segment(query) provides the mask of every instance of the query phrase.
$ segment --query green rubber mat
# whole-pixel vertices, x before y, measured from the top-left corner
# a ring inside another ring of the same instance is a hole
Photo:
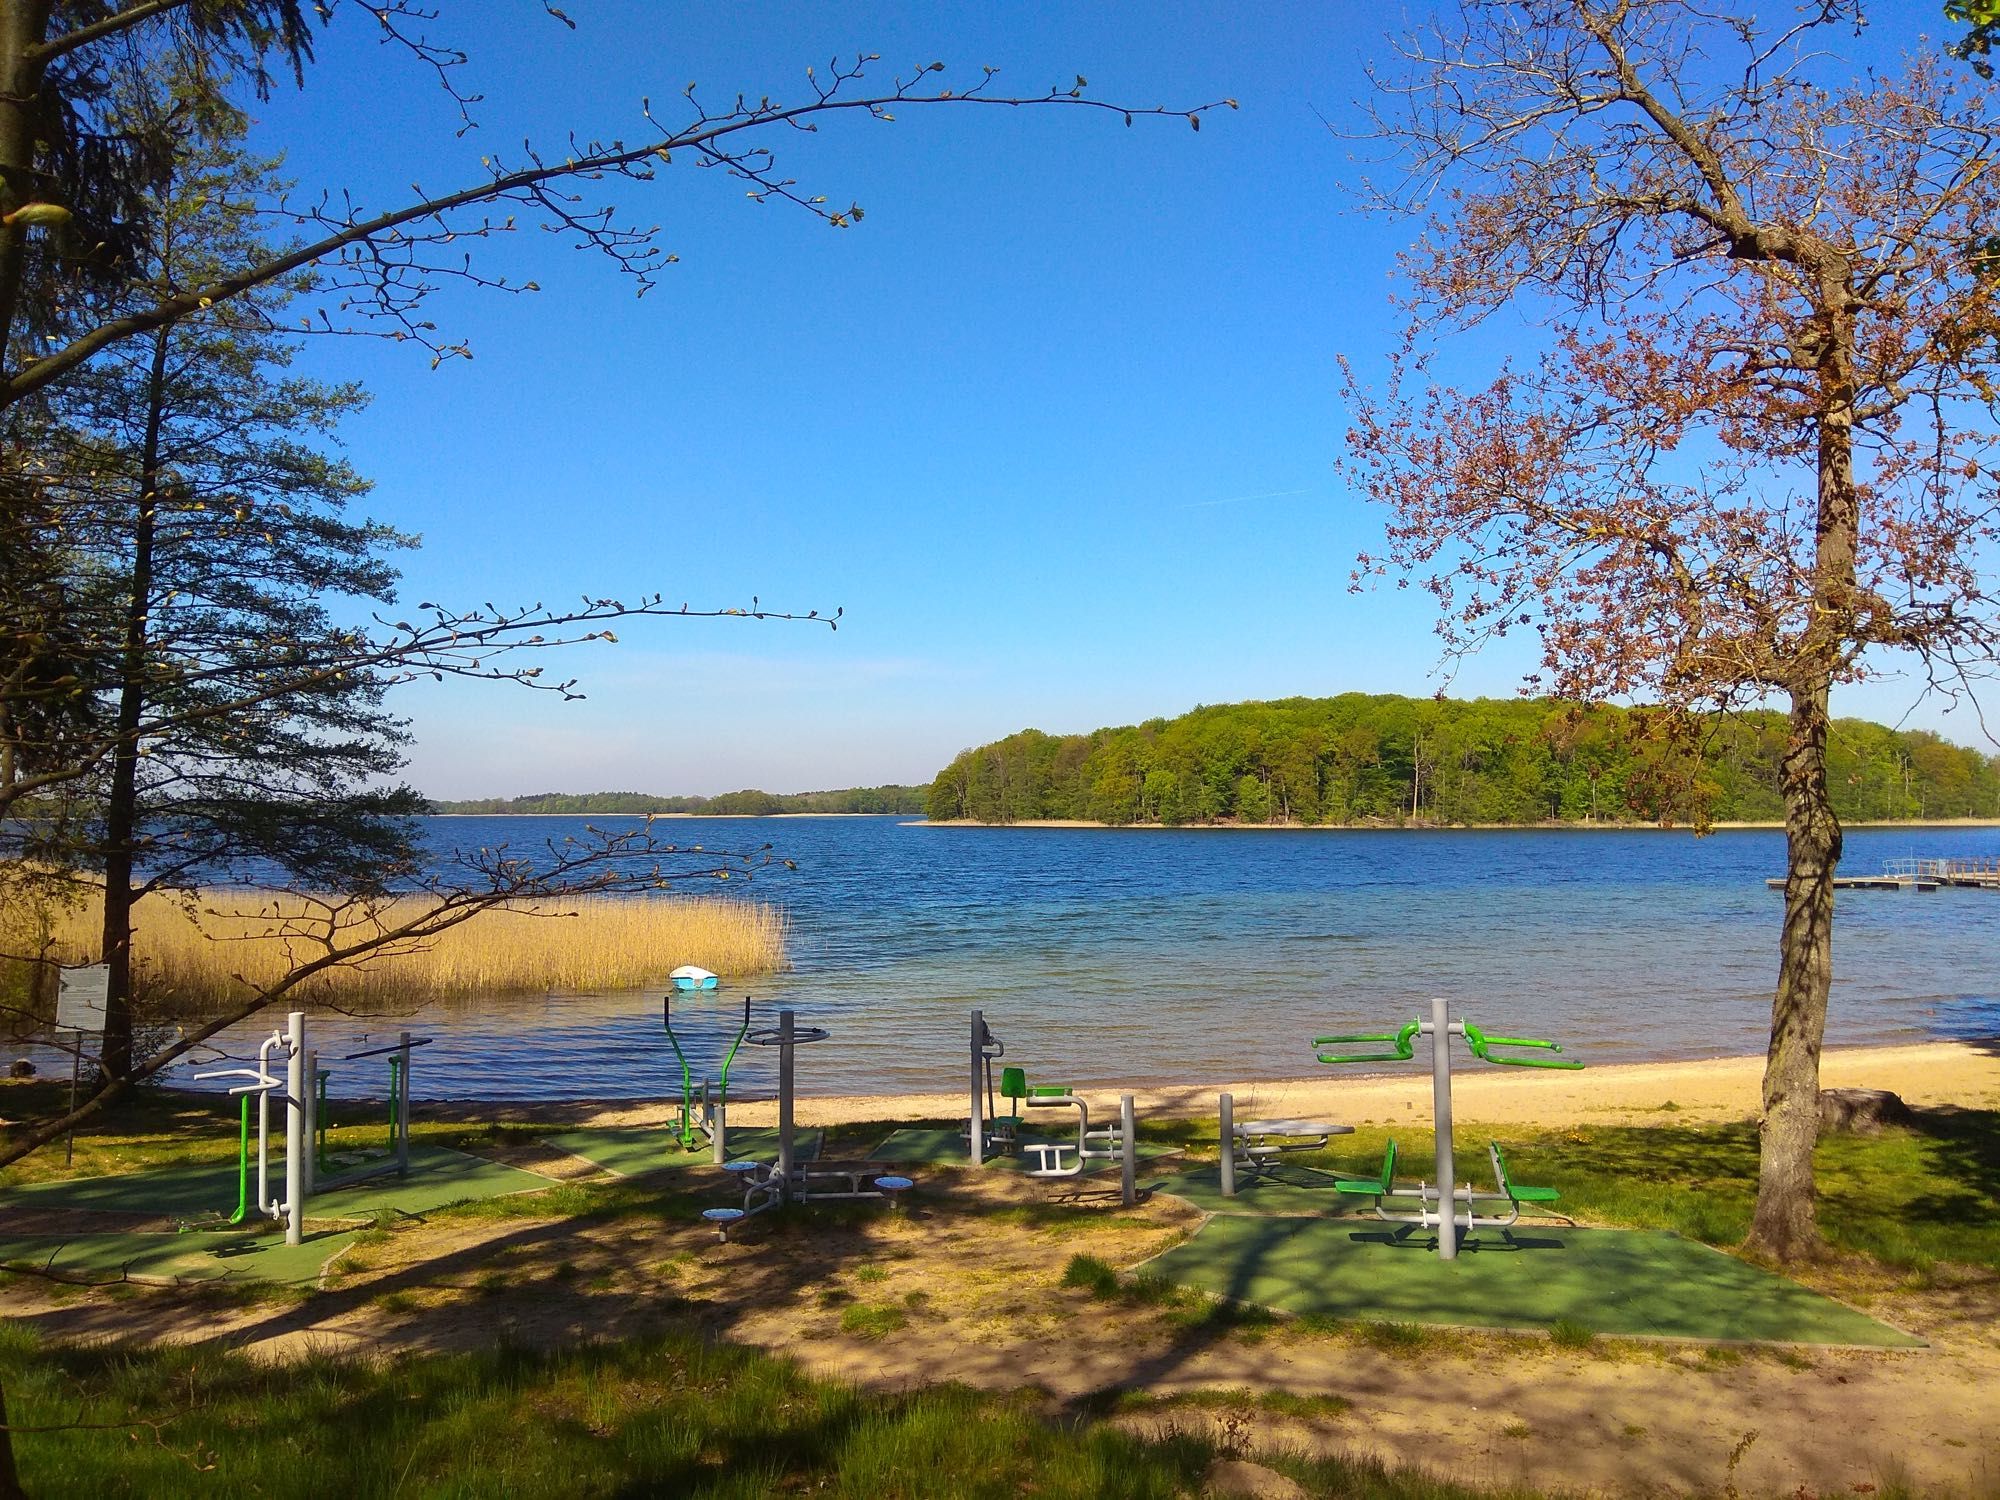
[[[1547,1328],[1562,1320],[1610,1335],[1911,1348],[1923,1342],[1807,1288],[1670,1232],[1521,1226],[1507,1237],[1497,1230],[1479,1230],[1452,1263],[1436,1258],[1428,1231],[1415,1230],[1398,1242],[1394,1226],[1371,1219],[1219,1216],[1208,1219],[1193,1238],[1146,1263],[1144,1270],[1202,1291],[1287,1312],[1345,1319],[1514,1329]]]
[[[1238,1168],[1235,1197],[1222,1196],[1219,1166],[1192,1167],[1151,1181],[1155,1191],[1177,1196],[1210,1213],[1237,1215],[1285,1215],[1311,1217],[1369,1215],[1367,1201],[1334,1191],[1334,1173],[1287,1164],[1252,1176]]]
[[[285,1246],[282,1234],[197,1233],[135,1233],[0,1237],[0,1264],[24,1264],[85,1279],[120,1275],[181,1282],[248,1280],[308,1284],[316,1282],[324,1263],[355,1240],[352,1231],[309,1237],[299,1246]]]
[[[444,1147],[413,1142],[409,1152],[409,1177],[386,1176],[310,1197],[305,1214],[310,1219],[368,1216],[388,1208],[415,1213],[462,1201],[485,1199],[552,1186],[548,1179]],[[0,1208],[87,1210],[194,1218],[232,1211],[238,1199],[237,1166],[232,1164],[175,1168],[26,1185],[0,1193]],[[284,1191],[281,1164],[271,1175],[270,1190],[275,1197]]]
[[[544,1143],[625,1177],[654,1171],[711,1166],[713,1157],[705,1142],[702,1150],[690,1152],[679,1149],[663,1127],[614,1127],[569,1131],[538,1138]],[[731,1129],[726,1135],[729,1159],[775,1160],[778,1153],[778,1135],[775,1129]],[[794,1135],[795,1160],[810,1161],[818,1158],[824,1133],[817,1130],[799,1130]]]
[[[867,1160],[894,1163],[950,1165],[970,1165],[963,1131],[950,1127],[910,1127],[896,1130],[869,1153]],[[1175,1154],[1177,1147],[1140,1141],[1136,1154],[1142,1162]],[[983,1165],[1011,1170],[1026,1170],[1027,1163],[1020,1155],[989,1155]],[[1120,1163],[1115,1159],[1094,1160],[1088,1167],[1088,1173],[1118,1170]],[[1064,1141],[1074,1143],[1074,1131],[1066,1135],[1034,1136],[1024,1138],[1029,1141]]]

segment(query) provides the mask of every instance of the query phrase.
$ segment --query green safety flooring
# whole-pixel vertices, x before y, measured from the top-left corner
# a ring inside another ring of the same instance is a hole
[[[1145,1264],[1146,1272],[1217,1295],[1293,1313],[1346,1319],[1514,1329],[1547,1328],[1562,1320],[1608,1335],[1910,1348],[1920,1341],[1791,1281],[1669,1232],[1517,1225],[1510,1240],[1497,1230],[1479,1230],[1452,1263],[1437,1259],[1430,1231],[1414,1230],[1399,1244],[1394,1227],[1371,1218],[1217,1216],[1208,1220],[1194,1237]]]
[[[409,1177],[384,1176],[346,1188],[314,1194],[307,1203],[307,1217],[318,1219],[369,1216],[386,1209],[420,1212],[463,1201],[484,1199],[551,1186],[549,1179],[440,1146],[413,1142],[409,1152]],[[0,1192],[0,1208],[87,1210],[194,1218],[232,1210],[238,1197],[238,1170],[234,1163],[206,1166],[182,1167],[25,1185]],[[282,1164],[276,1164],[269,1185],[274,1196],[283,1194]]]
[[[1288,1163],[1266,1172],[1248,1175],[1238,1166],[1235,1197],[1222,1196],[1219,1166],[1198,1166],[1151,1180],[1154,1190],[1180,1197],[1208,1212],[1256,1216],[1277,1214],[1311,1217],[1349,1216],[1367,1212],[1366,1201],[1334,1191],[1335,1174]]]
[[[119,1276],[187,1282],[255,1280],[283,1283],[314,1283],[326,1261],[354,1242],[355,1234],[349,1231],[310,1236],[297,1246],[286,1246],[282,1234],[202,1233],[118,1233],[63,1236],[17,1236],[0,1238],[0,1264],[23,1264],[85,1280]]]
[[[659,1126],[582,1129],[540,1137],[541,1142],[625,1177],[649,1172],[712,1165],[712,1155],[705,1141],[701,1150],[688,1153],[675,1146],[665,1129]],[[726,1136],[729,1159],[775,1160],[778,1153],[778,1135],[775,1129],[731,1129]],[[823,1131],[802,1129],[793,1136],[796,1161],[817,1160],[823,1140]]]
[[[952,1127],[914,1127],[895,1130],[868,1154],[868,1160],[904,1164],[969,1165],[967,1142],[963,1130]],[[1140,1161],[1149,1161],[1172,1154],[1179,1148],[1141,1141],[1135,1153]],[[1026,1170],[1025,1158],[1012,1154],[989,1155],[984,1164],[1010,1170]],[[1117,1159],[1094,1160],[1087,1169],[1090,1174],[1119,1168]],[[1075,1142],[1074,1131],[1064,1135],[1037,1136],[1026,1139]]]

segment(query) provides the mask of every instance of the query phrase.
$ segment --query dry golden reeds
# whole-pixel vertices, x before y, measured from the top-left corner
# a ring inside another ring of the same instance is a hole
[[[783,969],[787,934],[784,914],[769,905],[728,898],[670,896],[645,898],[585,898],[523,910],[492,908],[410,950],[383,954],[362,965],[317,974],[292,994],[344,1006],[555,991],[601,992],[661,984],[671,968],[695,963],[732,979]],[[190,913],[172,898],[144,898],[134,912],[135,987],[142,1008],[186,1011],[221,1003],[276,980],[320,950],[295,932],[309,931],[324,918],[299,898],[244,892],[203,898]],[[66,962],[93,962],[99,948],[100,908],[95,901],[55,917],[54,950]],[[421,909],[418,898],[399,898],[380,907],[372,920],[389,927]]]

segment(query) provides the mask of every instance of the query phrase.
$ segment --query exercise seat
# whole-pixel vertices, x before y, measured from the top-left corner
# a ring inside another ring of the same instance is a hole
[[[1335,1185],[1335,1192],[1359,1196],[1366,1196],[1378,1201],[1385,1196],[1397,1196],[1394,1183],[1394,1174],[1397,1157],[1397,1145],[1392,1138],[1387,1143],[1380,1179],[1337,1179]]]
[[[1529,1203],[1551,1203],[1559,1200],[1559,1191],[1552,1188],[1516,1184],[1509,1178],[1502,1149],[1498,1142],[1489,1142],[1489,1152],[1497,1189],[1516,1207]]]

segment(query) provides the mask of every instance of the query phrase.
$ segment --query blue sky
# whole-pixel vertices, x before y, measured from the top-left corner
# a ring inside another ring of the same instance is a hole
[[[792,208],[746,202],[742,184],[682,167],[610,195],[681,258],[642,301],[609,266],[535,231],[477,251],[486,266],[541,283],[535,297],[447,292],[433,315],[477,355],[435,370],[413,350],[343,339],[309,351],[315,373],[365,381],[376,401],[346,432],[352,458],[378,485],[368,510],[425,538],[406,564],[407,597],[502,603],[658,592],[694,604],[846,609],[842,629],[735,621],[635,621],[620,640],[550,665],[583,677],[585,703],[479,683],[403,690],[416,735],[410,780],[435,796],[509,795],[548,789],[781,790],[928,779],[957,750],[1030,725],[1061,732],[1178,713],[1197,703],[1286,695],[1436,690],[1431,616],[1417,592],[1347,592],[1348,569],[1381,525],[1335,478],[1343,426],[1336,357],[1375,368],[1395,336],[1389,275],[1414,226],[1359,217],[1344,195],[1349,151],[1321,122],[1349,118],[1387,14],[1372,5],[969,7],[941,16],[897,6],[568,4],[572,33],[525,0],[447,6],[438,30],[466,48],[480,129],[454,138],[455,110],[416,65],[375,43],[358,12],[341,10],[303,93],[281,90],[259,116],[302,185],[351,184],[369,205],[475,178],[482,153],[561,148],[565,132],[639,139],[642,95],[663,115],[690,80],[710,96],[798,96],[805,66],[868,50],[890,65],[945,60],[964,82],[990,64],[1016,93],[1087,75],[1094,94],[1136,104],[1239,100],[1203,127],[1056,111],[905,110],[893,125],[846,117],[775,141],[802,187],[868,210],[861,227],[838,233]],[[1498,650],[1458,673],[1454,693],[1511,694],[1528,662]],[[1878,11],[1871,46],[1938,30],[1929,4]],[[1848,692],[1840,709],[1898,719],[1915,689],[1894,682]],[[1974,726],[1930,707],[1908,720],[1971,741]]]

